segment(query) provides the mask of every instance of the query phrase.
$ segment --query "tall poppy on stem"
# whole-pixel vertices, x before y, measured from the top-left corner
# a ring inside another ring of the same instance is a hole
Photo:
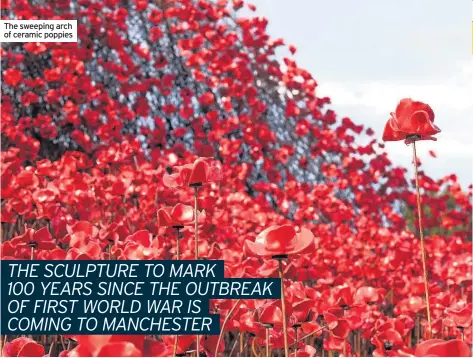
[[[294,355],[296,358],[298,352],[299,344],[299,330],[302,326],[303,323],[309,321],[311,317],[311,310],[315,303],[310,299],[303,299],[297,302],[293,302],[292,306],[293,310],[293,315],[297,322],[292,325],[294,332]]]
[[[221,179],[221,169],[217,162],[211,158],[203,158],[199,157],[194,163],[181,166],[175,166],[168,174],[164,174],[163,179],[164,185],[171,188],[175,188],[183,186],[193,187],[194,193],[195,232],[195,260],[199,260],[198,236],[199,238],[198,225],[199,218],[198,209],[198,189],[206,183],[217,181]],[[200,336],[197,334],[196,345],[196,354],[198,358],[200,354]]]
[[[285,356],[289,356],[288,333],[287,325],[286,306],[285,298],[284,279],[284,275],[282,261],[283,259],[287,259],[288,255],[276,255],[272,257],[278,261],[279,269],[279,276],[281,280],[281,301],[283,317],[284,344],[285,350]]]
[[[419,230],[421,246],[421,256],[425,290],[427,317],[429,329],[429,337],[432,329],[429,294],[428,289],[429,283],[426,262],[425,242],[422,221],[422,211],[418,172],[418,162],[416,150],[416,141],[423,140],[437,140],[433,136],[440,132],[440,128],[434,125],[434,113],[430,106],[422,102],[414,101],[408,97],[400,101],[395,111],[391,113],[391,117],[386,124],[383,136],[383,141],[395,141],[404,140],[407,145],[412,143],[417,205]]]
[[[291,225],[284,225],[280,226],[272,226],[266,229],[257,236],[255,242],[245,241],[245,251],[250,254],[256,256],[271,258],[278,261],[278,266],[279,276],[281,280],[281,306],[283,317],[282,321],[283,325],[284,340],[285,356],[289,356],[288,334],[284,282],[284,274],[282,261],[286,259],[291,255],[297,255],[309,253],[314,250],[314,236],[310,230],[302,228],[299,234],[295,230]]]
[[[158,210],[157,217],[158,215],[158,225],[162,227],[170,227],[177,230],[176,252],[177,260],[181,259],[180,258],[180,246],[179,248],[180,230],[186,226],[197,225],[205,220],[205,216],[206,216],[204,211],[200,212],[195,211],[192,206],[186,205],[180,203],[172,207],[164,207]]]
[[[265,330],[265,351],[266,357],[269,357],[271,353],[270,344],[270,334],[271,330],[276,325],[280,326],[284,320],[284,316],[282,312],[282,307],[280,308],[272,302],[270,300],[264,307],[260,308],[260,312],[258,312],[258,318],[257,316],[258,321]]]
[[[180,261],[180,230],[189,225],[195,224],[196,229],[200,219],[201,223],[205,218],[205,213],[201,213],[204,215],[199,216],[198,211],[193,209],[191,206],[185,205],[179,203],[172,207],[166,207],[159,209],[157,214],[158,218],[158,225],[165,227],[171,227],[176,230],[176,259]],[[175,356],[177,351],[178,343],[178,335],[176,335],[173,348],[173,355]]]

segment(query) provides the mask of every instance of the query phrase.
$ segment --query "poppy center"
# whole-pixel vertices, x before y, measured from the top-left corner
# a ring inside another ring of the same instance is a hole
[[[408,140],[414,141],[421,140],[421,135],[415,134],[408,134],[406,137],[407,141]]]
[[[393,344],[389,341],[385,341],[384,344],[385,349],[389,351],[392,350],[393,346]]]

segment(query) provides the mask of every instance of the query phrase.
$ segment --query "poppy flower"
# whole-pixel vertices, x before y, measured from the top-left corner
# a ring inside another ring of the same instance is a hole
[[[386,124],[383,135],[383,141],[393,141],[406,140],[406,142],[412,141],[411,137],[423,140],[437,140],[433,136],[440,132],[440,129],[433,123],[435,115],[430,106],[422,102],[414,101],[410,98],[406,98],[401,100],[396,109],[396,111],[391,113],[391,117]]]
[[[199,101],[202,106],[212,106],[210,105],[214,104],[214,96],[211,92],[207,92],[205,93],[199,97]]]
[[[335,297],[336,301],[335,304],[340,307],[344,308],[348,308],[352,306],[353,302],[353,296],[352,291],[350,287],[343,287],[336,293]]]
[[[378,290],[372,287],[362,286],[357,291],[355,295],[355,300],[359,302],[365,302],[368,304],[372,304],[378,302],[379,299]]]
[[[261,307],[257,310],[258,312],[258,322],[263,325],[278,326],[283,326],[283,315],[281,307],[279,302],[273,301],[268,301],[265,305]],[[288,316],[292,313],[292,309],[289,306],[289,312],[285,312]]]
[[[22,73],[20,70],[13,68],[9,68],[3,72],[3,79],[5,83],[13,87],[15,87],[21,82],[22,78]]]
[[[193,207],[179,203],[172,207],[168,207],[160,208],[157,213],[158,217],[158,226],[169,227],[180,227],[192,225],[195,223],[195,212]],[[203,211],[198,213],[198,222],[200,223],[205,220],[205,212]]]
[[[45,355],[45,351],[43,346],[35,342],[33,339],[25,337],[19,337],[10,342],[6,343],[2,350],[2,356],[7,357],[40,357]]]
[[[292,305],[293,309],[293,314],[297,321],[301,323],[304,322],[308,321],[311,315],[311,311],[314,306],[314,304],[313,300],[307,298],[300,301],[296,302]]]
[[[205,183],[219,181],[221,178],[221,168],[219,163],[211,158],[199,157],[194,163],[181,166],[174,166],[171,174],[164,174],[163,178],[163,182],[166,187],[172,188],[184,186],[199,186]]]
[[[396,349],[400,348],[404,345],[404,341],[400,333],[396,330],[387,326],[386,329],[383,329],[372,338],[371,342],[375,345],[380,349],[386,346],[386,344]]]
[[[315,248],[314,237],[311,231],[305,228],[301,229],[300,233],[296,233],[295,229],[290,225],[284,225],[280,226],[271,226],[260,233],[256,238],[255,242],[245,241],[245,252],[253,256],[268,257],[304,254],[312,252]]]
[[[423,342],[417,345],[415,351],[415,356],[426,356],[449,357],[471,357],[471,351],[467,344],[460,340],[454,340],[446,341],[438,339],[431,339]]]
[[[239,319],[240,329],[245,332],[256,333],[260,330],[260,327],[257,323],[255,319],[255,315],[253,312],[249,311],[241,315]]]
[[[55,249],[56,245],[54,240],[46,227],[44,227],[36,231],[30,228],[26,229],[25,233],[16,237],[11,240],[11,244],[14,246],[21,243],[26,244],[31,247],[36,248],[47,250]]]
[[[470,327],[472,323],[472,311],[471,304],[469,304],[469,305],[459,309],[450,309],[446,312],[451,319],[455,322],[456,326],[466,328],[466,327]]]

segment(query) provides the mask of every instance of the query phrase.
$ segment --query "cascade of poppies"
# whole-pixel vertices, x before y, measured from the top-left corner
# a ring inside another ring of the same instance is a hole
[[[9,144],[21,148],[21,156],[28,160],[39,158],[59,159],[68,149],[92,155],[103,148],[115,145],[123,138],[140,141],[133,145],[143,148],[145,157],[157,160],[166,148],[181,156],[188,151],[223,161],[239,172],[242,187],[251,195],[266,199],[274,209],[290,219],[305,216],[307,220],[324,223],[347,219],[353,215],[350,205],[357,208],[368,206],[375,212],[377,206],[356,193],[361,190],[377,193],[379,181],[402,181],[401,173],[388,171],[389,163],[375,154],[379,144],[373,141],[366,145],[359,145],[352,139],[362,132],[372,137],[373,131],[346,118],[340,120],[332,110],[328,109],[329,99],[315,97],[316,81],[291,58],[283,59],[288,70],[283,70],[274,55],[285,42],[271,40],[265,32],[267,20],[263,18],[241,18],[237,12],[245,4],[241,1],[216,3],[199,0],[161,1],[140,1],[128,5],[113,1],[62,1],[60,6],[47,0],[42,6],[22,0],[6,4],[1,12],[8,18],[45,18],[51,15],[61,18],[77,17],[79,29],[77,44],[35,43],[11,43],[3,49],[2,66],[5,70],[2,88],[4,135]],[[341,212],[321,202],[309,213],[305,212],[302,199],[289,194],[291,188],[308,192],[314,183],[329,183],[334,197],[348,206]],[[354,159],[344,160],[356,152],[369,158],[366,162]],[[142,160],[139,154],[126,158],[133,162]],[[386,175],[374,180],[371,174],[379,171]],[[103,155],[113,157],[113,153],[108,150]],[[332,181],[343,176],[344,182]],[[384,214],[378,213],[380,223]]]

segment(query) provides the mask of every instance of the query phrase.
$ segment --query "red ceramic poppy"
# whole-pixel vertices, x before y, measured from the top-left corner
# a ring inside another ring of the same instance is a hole
[[[470,327],[472,323],[472,311],[471,304],[459,309],[450,309],[446,312],[450,318],[454,321],[456,326],[458,327],[467,328],[465,327]]]
[[[358,302],[365,302],[369,304],[375,303],[378,302],[379,298],[378,291],[377,289],[372,287],[362,286],[357,291],[355,295],[355,300]]]
[[[17,69],[13,68],[9,68],[3,72],[3,79],[6,84],[15,87],[21,82],[23,76],[21,71]]]
[[[33,339],[25,337],[20,337],[6,343],[2,350],[2,355],[5,357],[39,357],[44,356],[45,352],[44,347],[33,340]]]
[[[374,345],[381,349],[387,344],[396,349],[400,348],[404,345],[404,341],[400,333],[396,330],[392,328],[386,327],[386,329],[383,329],[377,334],[371,340]]]
[[[352,290],[351,288],[347,286],[348,287],[342,287],[337,293],[336,291],[335,298],[336,302],[335,303],[337,306],[342,307],[348,308],[352,306],[353,302],[353,295]]]
[[[167,227],[179,227],[193,225],[195,222],[194,208],[190,206],[179,203],[172,207],[165,207],[158,210],[158,226]],[[203,211],[198,213],[198,223],[205,221],[205,212]]]
[[[338,322],[337,326],[332,330],[332,333],[337,337],[345,339],[349,334],[350,332],[350,326],[348,321],[344,319],[339,319]]]
[[[308,321],[311,315],[311,311],[314,307],[314,303],[313,300],[309,299],[304,299],[297,302],[296,302],[292,305],[293,309],[293,315],[297,320],[300,323]]]
[[[309,322],[302,323],[301,328],[303,333],[306,334],[312,334],[317,337],[321,336],[326,328],[324,326],[320,326],[317,322],[313,321],[311,321]]]
[[[20,243],[29,245],[31,247],[47,250],[55,249],[56,245],[54,240],[46,227],[44,227],[35,232],[32,228],[27,228],[24,234],[15,237],[10,241],[13,246],[20,244]]]
[[[471,351],[467,344],[460,340],[454,340],[446,341],[438,339],[431,339],[421,343],[416,346],[415,353],[416,356],[426,356],[449,357],[471,357]]]
[[[350,347],[348,342],[345,340],[341,338],[336,336],[331,332],[329,332],[327,339],[324,339],[323,344],[323,348],[328,351],[334,351],[343,352],[344,350],[349,351]]]
[[[283,324],[283,316],[281,308],[274,304],[275,305],[270,304],[263,308],[262,308],[261,312],[258,315],[258,321],[262,324],[275,325],[279,325],[279,326]]]
[[[249,311],[240,316],[239,320],[240,326],[240,330],[244,332],[248,332],[255,333],[259,331],[261,327],[258,324],[255,320],[255,315],[253,312]]]
[[[291,225],[283,225],[281,226],[272,226],[266,229],[257,236],[255,242],[252,242],[248,240],[245,243],[245,252],[251,255],[263,257],[283,256],[292,255],[304,254],[312,252],[315,248],[314,237],[310,230],[302,228],[299,234],[295,230]]]
[[[433,136],[440,132],[440,129],[434,123],[434,113],[430,106],[422,102],[414,101],[409,98],[402,99],[396,108],[396,111],[391,113],[391,117],[386,124],[383,135],[383,141],[393,141],[406,140],[406,141],[422,139],[423,140],[437,140]]]
[[[163,179],[164,185],[170,188],[185,186],[198,186],[210,182],[220,181],[222,174],[220,164],[212,158],[199,157],[194,163],[181,166],[174,166],[172,174],[164,174]]]

